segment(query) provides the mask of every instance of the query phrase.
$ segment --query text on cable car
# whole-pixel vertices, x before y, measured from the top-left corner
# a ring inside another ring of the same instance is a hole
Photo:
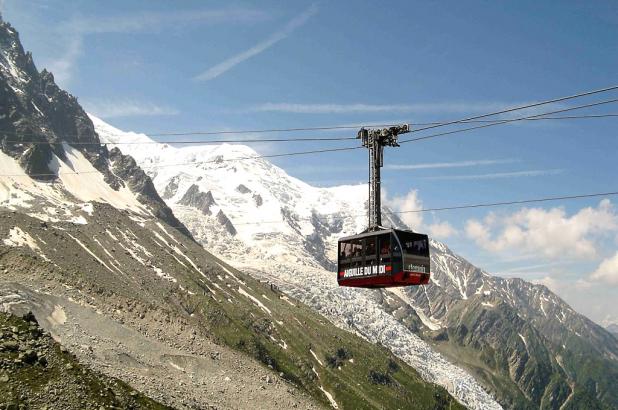
[[[344,270],[344,274],[343,277],[349,277],[366,276],[382,274],[386,274],[386,265],[373,265],[375,266],[370,266],[350,268]]]
[[[421,265],[411,264],[407,264],[409,265],[406,265],[404,270],[406,271],[410,271],[422,273],[426,273],[426,267]]]

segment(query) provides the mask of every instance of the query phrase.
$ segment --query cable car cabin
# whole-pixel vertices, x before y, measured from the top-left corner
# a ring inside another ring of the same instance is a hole
[[[374,288],[428,284],[430,276],[430,266],[429,245],[427,235],[407,231],[392,229],[385,229],[377,231],[364,233],[340,239],[338,245],[338,284],[342,286]]]

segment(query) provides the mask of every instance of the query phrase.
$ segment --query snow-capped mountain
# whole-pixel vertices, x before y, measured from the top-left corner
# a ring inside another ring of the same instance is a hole
[[[16,30],[0,19],[0,311],[21,315],[30,311],[51,335],[88,367],[122,380],[162,402],[180,409],[209,408],[366,408],[463,408],[445,389],[424,381],[414,369],[387,351],[334,326],[300,302],[214,257],[195,241],[158,194],[152,182],[131,157],[102,146],[90,120],[75,98],[57,87],[50,72],[37,72],[30,55],[23,52]],[[33,374],[25,360],[4,361],[2,386],[11,395],[0,394],[0,407],[41,407],[40,396],[63,390],[63,384],[47,384],[28,376],[27,384],[39,393],[26,398],[15,379],[21,370]],[[184,202],[209,210],[211,198],[194,189]],[[54,378],[66,383],[83,375],[62,362]],[[214,217],[225,232],[234,232],[230,222],[217,212]],[[114,393],[93,385],[100,397]],[[10,346],[10,358],[18,358]],[[62,403],[54,393],[55,404]]]
[[[143,143],[118,145],[125,152],[130,153],[152,177],[156,187],[179,218],[189,227],[196,240],[231,264],[253,272],[255,276],[272,282],[285,289],[328,317],[341,327],[358,333],[372,342],[380,342],[416,368],[427,380],[441,384],[470,408],[500,408],[470,375],[450,363],[381,307],[382,300],[375,297],[375,292],[339,288],[331,271],[335,267],[337,237],[363,230],[367,220],[363,212],[366,187],[360,185],[331,188],[316,188],[288,175],[284,171],[263,159],[235,161],[229,159],[259,156],[251,148],[241,145],[221,145],[177,148],[169,145],[154,144],[144,135],[123,132],[92,116],[98,135],[107,142],[139,142]]]
[[[0,20],[0,103],[0,125],[2,144],[0,155],[0,205],[14,210],[25,209],[30,213],[50,221],[85,221],[88,217],[89,202],[96,201],[108,203],[117,208],[153,218],[159,218],[173,225],[181,225],[156,192],[149,178],[139,169],[131,158],[124,156],[117,150],[111,152],[104,146],[98,145],[99,139],[94,130],[92,123],[75,98],[57,86],[51,73],[45,70],[39,73],[33,62],[31,54],[24,52],[15,29]]]
[[[386,346],[421,372],[426,379],[441,384],[468,406],[482,408],[497,407],[478,384],[493,394],[503,406],[514,408],[570,406],[589,399],[615,406],[618,402],[610,381],[618,368],[618,343],[609,333],[575,311],[545,287],[520,280],[493,277],[452,252],[446,245],[432,240],[432,280],[429,286],[380,291],[338,288],[332,271],[336,262],[336,239],[360,231],[366,224],[365,207],[367,190],[365,185],[316,188],[288,175],[281,169],[262,158],[250,148],[240,145],[175,146],[155,144],[144,135],[123,132],[93,117],[98,134],[108,142],[144,142],[148,144],[117,146],[125,153],[131,154],[153,179],[156,188],[197,240],[230,263],[252,271],[254,275],[276,283],[331,319],[336,324]],[[385,218],[393,225],[404,226],[398,218],[384,209]],[[595,379],[596,391],[587,389],[585,380]],[[585,360],[594,361],[594,366],[586,367]]]

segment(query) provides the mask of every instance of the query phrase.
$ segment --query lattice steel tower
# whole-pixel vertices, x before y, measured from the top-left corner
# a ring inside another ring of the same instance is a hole
[[[380,169],[383,165],[383,151],[385,146],[399,147],[397,140],[399,134],[410,132],[410,126],[406,124],[387,128],[377,129],[369,129],[361,128],[358,133],[357,138],[361,140],[363,146],[369,149],[369,193],[368,214],[369,220],[368,231],[375,231],[381,229],[381,184]]]

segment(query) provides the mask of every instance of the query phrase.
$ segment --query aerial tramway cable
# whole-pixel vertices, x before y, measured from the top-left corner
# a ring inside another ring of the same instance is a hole
[[[469,131],[473,129],[477,129],[486,128],[490,126],[499,125],[541,117],[545,115],[552,115],[558,113],[577,110],[611,103],[618,102],[618,98],[599,102],[592,103],[538,114],[504,120],[497,123],[488,124],[451,131],[427,136],[419,137],[412,139],[399,141],[400,144],[425,139],[435,138],[435,137]],[[222,159],[206,161],[199,161],[171,164],[154,164],[150,166],[144,165],[143,168],[156,168],[172,166],[178,166],[196,164],[205,164],[209,163],[256,159],[304,155],[319,153],[323,153],[349,151],[353,150],[362,149],[363,147],[356,146],[354,147],[348,147],[297,152],[246,157]],[[408,132],[415,132],[413,130]]]
[[[418,137],[406,140],[399,141],[399,143],[405,143],[429,139],[447,135],[485,128],[497,125],[501,125],[519,121],[524,121],[528,120],[539,119],[546,115],[551,115],[566,112],[582,109],[618,102],[618,99],[611,99],[598,102],[572,107],[562,109],[549,112],[543,113],[522,117],[500,120],[499,122],[487,124],[461,129],[454,130],[425,136]]]
[[[618,195],[618,191],[610,191],[606,192],[563,196],[545,197],[520,200],[497,202],[481,203],[429,208],[425,208],[413,210],[392,211],[388,212],[395,215],[411,213],[439,212],[444,211],[468,209],[493,207],[534,203],[581,199],[600,197],[613,196]],[[272,221],[248,222],[232,223],[235,225],[249,225],[270,224],[281,223],[281,221]],[[328,221],[339,220],[346,218],[358,218],[367,215],[364,213],[362,214],[357,214],[333,217],[327,219]],[[311,221],[313,218],[299,218],[298,221]]]
[[[221,144],[226,143],[235,144],[240,143],[244,144],[282,142],[318,142],[343,141],[356,140],[356,137],[309,137],[305,138],[279,138],[257,139],[240,139],[234,140],[226,139],[212,140],[208,139],[192,140],[169,140],[145,141],[91,142],[70,142],[71,146],[98,145],[112,146],[121,145],[160,145],[162,144],[193,145]],[[618,113],[604,113],[602,114],[593,114],[549,117],[529,118],[522,118],[521,121],[560,120],[593,119],[614,118],[618,117]],[[4,141],[9,144],[55,145],[62,142],[52,142],[45,140],[7,140]],[[504,122],[506,119],[497,119],[493,120],[475,120],[463,121],[459,124],[475,123],[495,124]],[[415,126],[435,125],[444,123],[442,122],[410,122]],[[371,127],[389,127],[395,125],[394,124],[385,124],[371,125]],[[18,133],[21,135],[36,135],[34,134],[24,134]],[[150,134],[147,136],[154,136]]]
[[[538,120],[542,120],[544,115],[552,115],[558,113],[577,110],[610,103],[618,102],[618,98],[599,102],[592,103],[534,115],[509,119],[501,120],[487,124],[435,134],[399,141],[399,143],[405,143],[417,141],[479,129],[485,128],[496,125],[500,125],[519,121]],[[232,158],[224,158],[206,161],[196,161],[168,164],[163,164],[141,165],[140,168],[156,168],[214,163],[249,160],[255,159],[284,157],[347,151],[362,149],[364,147],[356,146],[354,147],[346,147],[285,153]],[[64,172],[60,174],[48,173],[43,173],[26,175],[22,174],[0,174],[0,177],[48,177],[62,175],[67,175],[90,174],[100,172],[98,171],[76,171],[74,172]],[[618,117],[618,114],[605,114],[614,116]],[[47,145],[51,142],[43,142]],[[414,132],[414,129],[409,132]]]
[[[142,133],[152,137],[179,136],[204,135],[222,135],[245,134],[267,133],[290,132],[321,131],[331,130],[354,129],[365,127],[386,127],[396,125],[392,123],[390,124],[375,124],[353,125],[329,126],[303,127],[280,128],[245,130],[192,131],[180,132],[160,132]],[[492,116],[499,115],[548,104],[560,102],[611,91],[618,89],[617,85],[576,94],[509,108],[502,110],[475,116],[455,120],[451,120],[440,122],[418,123],[424,127],[412,130],[410,132],[420,132],[429,129],[474,121]],[[6,130],[0,131],[0,135],[5,134],[31,135],[35,136],[41,134],[29,133],[24,133]],[[345,139],[354,139],[352,138],[342,138]],[[324,140],[332,140],[328,138]]]

